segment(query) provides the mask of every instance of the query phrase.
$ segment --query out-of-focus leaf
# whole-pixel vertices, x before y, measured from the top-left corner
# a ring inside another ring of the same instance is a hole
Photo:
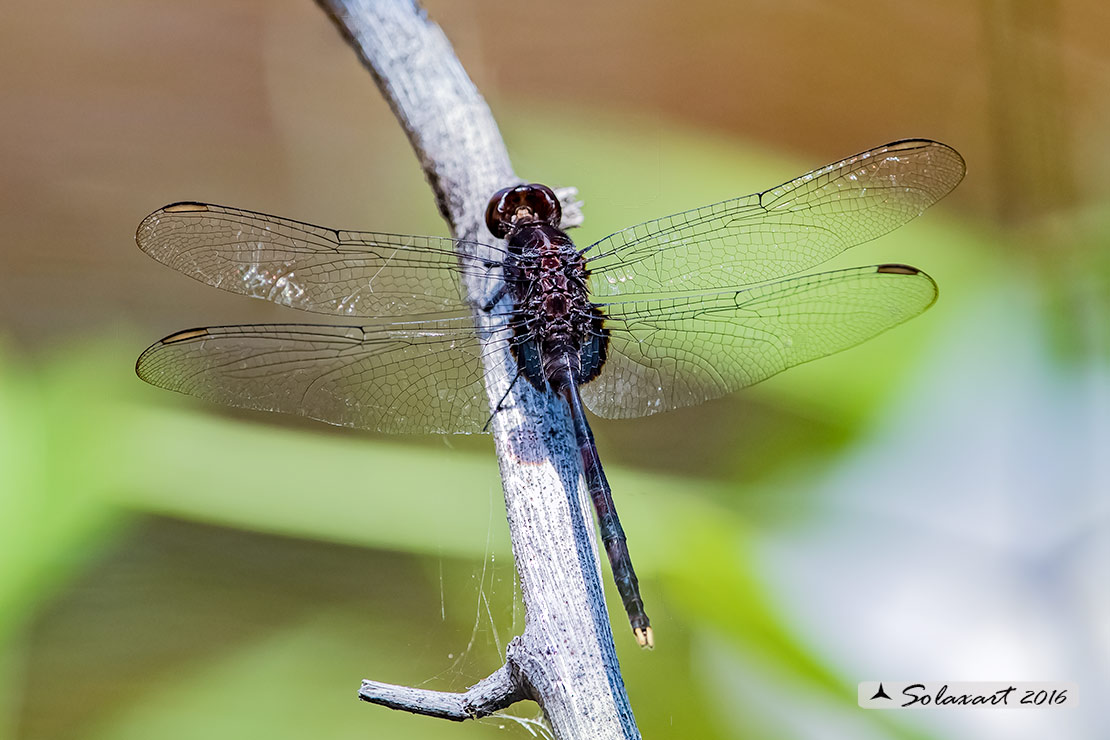
[[[642,493],[628,518],[633,520],[626,528],[654,545],[646,562],[662,588],[670,612],[683,623],[684,632],[699,625],[728,640],[753,661],[754,670],[766,672],[760,680],[777,682],[821,696],[830,704],[855,713],[854,684],[838,674],[816,651],[792,632],[761,581],[760,565],[752,547],[755,535],[743,521],[699,499],[687,499],[678,504],[673,496],[657,498],[657,491]],[[879,713],[869,713],[865,719],[888,736],[919,740],[927,737]],[[745,728],[753,730],[775,718],[756,715]],[[666,644],[666,624],[656,621],[657,643]]]
[[[87,389],[74,382],[85,367],[82,356],[65,373],[37,372],[14,361],[9,354],[0,351],[0,646],[7,642],[38,601],[46,597],[73,572],[82,568],[92,549],[106,538],[121,520],[104,491],[104,479],[99,469],[88,467],[82,454],[89,436],[108,434],[97,417],[80,413],[89,410]]]
[[[489,723],[506,721],[496,719],[460,724],[412,715],[362,703],[356,697],[359,680],[372,670],[376,678],[434,672],[431,661],[415,659],[409,644],[395,640],[364,640],[365,633],[387,626],[372,614],[359,619],[350,613],[330,614],[325,611],[305,621],[194,666],[187,667],[146,685],[141,695],[93,728],[86,737],[102,740],[137,740],[156,737],[166,740],[194,740],[198,738],[258,738],[299,740],[310,737],[363,739],[369,737],[473,738],[490,736]],[[413,660],[425,664],[418,669]]]
[[[73,453],[67,457],[75,471],[98,483],[80,488],[83,497],[105,512],[119,507],[275,533],[435,555],[454,555],[476,559],[504,553],[504,539],[487,536],[503,519],[494,462],[483,456],[368,439],[357,435],[309,434],[252,423],[234,423],[199,410],[181,410],[178,403],[140,404],[134,400],[147,390],[136,380],[112,381],[115,353],[67,353],[68,368],[48,374],[44,406],[63,418],[45,416],[44,421],[65,425]],[[610,475],[620,495],[639,570],[648,589],[654,581],[664,585],[668,612],[711,622],[756,650],[777,671],[831,693],[843,689],[833,672],[783,629],[752,569],[743,544],[750,535],[743,523],[707,502],[722,495],[712,483],[637,473],[614,467]],[[636,651],[625,660],[639,670],[652,670],[650,655]],[[661,641],[666,642],[668,621],[676,635],[684,632],[674,617],[657,621]],[[73,393],[75,384],[99,382],[104,393]],[[620,614],[615,614],[616,634],[627,631]],[[352,490],[352,481],[365,483],[365,490]]]

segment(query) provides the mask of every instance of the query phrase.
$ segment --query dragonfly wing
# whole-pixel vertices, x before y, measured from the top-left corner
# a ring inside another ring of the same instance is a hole
[[[298,324],[230,326],[188,330],[167,337],[147,349],[137,360],[137,375],[156,386],[196,396],[207,401],[249,409],[297,414],[333,424],[392,433],[481,433],[490,413],[483,377],[482,350],[469,316],[386,326],[348,327]]]
[[[793,366],[850,348],[925,311],[935,300],[938,288],[927,274],[904,265],[878,265],[805,276],[737,291],[602,304],[610,334],[608,356],[599,376],[580,389],[586,405],[599,417],[632,418],[697,404],[759,382]]]
[[[591,296],[597,298],[743,286],[782,278],[821,264],[849,248],[883,235],[907,222],[952,190],[962,179],[966,166],[958,153],[946,145],[926,140],[906,140],[885,145],[818,169],[771,190],[646,222],[610,235],[587,249]]]
[[[334,230],[268,215],[211,204],[177,203],[155,211],[142,221],[135,236],[140,248],[160,262],[202,282],[229,291],[312,312],[355,317],[380,317],[462,310],[467,307],[461,280],[465,275],[494,276],[505,252],[493,246],[445,238]],[[469,255],[460,256],[459,244]]]

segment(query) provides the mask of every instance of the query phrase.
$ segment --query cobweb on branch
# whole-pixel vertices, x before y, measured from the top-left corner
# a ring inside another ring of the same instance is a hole
[[[440,555],[437,566],[439,597],[439,617],[446,629],[452,629],[452,615],[460,613],[464,608],[470,613],[468,632],[457,632],[457,640],[466,642],[444,656],[450,662],[445,668],[420,683],[421,687],[458,691],[463,690],[488,675],[492,668],[504,662],[508,642],[523,629],[522,617],[524,613],[517,574],[510,555],[500,555],[511,551],[508,534],[503,524],[503,509],[498,504],[500,491],[490,488],[488,513],[483,556],[480,562],[467,564]],[[470,582],[470,587],[465,589],[458,587],[460,582]],[[469,569],[469,577],[463,575]]]

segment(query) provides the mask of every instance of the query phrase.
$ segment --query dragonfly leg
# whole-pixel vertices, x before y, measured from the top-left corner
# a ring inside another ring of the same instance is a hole
[[[507,294],[509,289],[507,283],[502,282],[492,297],[485,303],[481,306],[481,310],[486,313],[489,313],[503,297]]]
[[[498,401],[493,411],[482,428],[483,433],[487,432],[491,423],[496,414],[503,409],[502,405],[511,392],[517,382],[524,373],[519,368],[508,388]]]

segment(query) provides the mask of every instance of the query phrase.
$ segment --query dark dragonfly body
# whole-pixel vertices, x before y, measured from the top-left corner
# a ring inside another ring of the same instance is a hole
[[[640,646],[653,647],[653,636],[610,487],[602,467],[592,432],[586,419],[578,386],[594,379],[604,366],[609,339],[602,311],[590,301],[585,259],[569,237],[558,227],[562,212],[555,194],[544,185],[533,184],[503,189],[494,195],[487,210],[487,226],[493,234],[505,239],[510,255],[504,266],[507,290],[514,303],[514,341],[511,347],[520,375],[542,393],[550,389],[567,401],[589,491],[597,515],[600,533],[619,592],[635,636]]]
[[[551,190],[538,184],[506,188],[492,196],[485,220],[497,244],[454,239],[337,230],[233,208],[193,202],[169,205],[144,218],[135,237],[141,249],[160,261],[208,285],[311,312],[367,320],[360,325],[286,324],[207,327],[175,333],[148,348],[137,361],[138,376],[155,385],[237,407],[298,414],[334,424],[395,433],[465,433],[485,431],[491,414],[485,374],[507,362],[510,375],[562,398],[569,409],[589,489],[617,586],[639,644],[651,645],[652,635],[619,519],[583,408],[606,418],[631,418],[694,405],[751,385],[793,366],[854,346],[925,311],[936,299],[936,285],[926,273],[905,264],[883,264],[799,275],[854,246],[883,235],[918,215],[954,188],[964,175],[964,160],[951,148],[929,140],[906,140],[880,146],[800,176],[772,189],[638,224],[579,250],[560,227],[560,204]],[[482,306],[474,306],[461,287],[466,278],[497,279],[501,287]],[[491,338],[474,325],[475,307],[501,320],[508,330]]]

